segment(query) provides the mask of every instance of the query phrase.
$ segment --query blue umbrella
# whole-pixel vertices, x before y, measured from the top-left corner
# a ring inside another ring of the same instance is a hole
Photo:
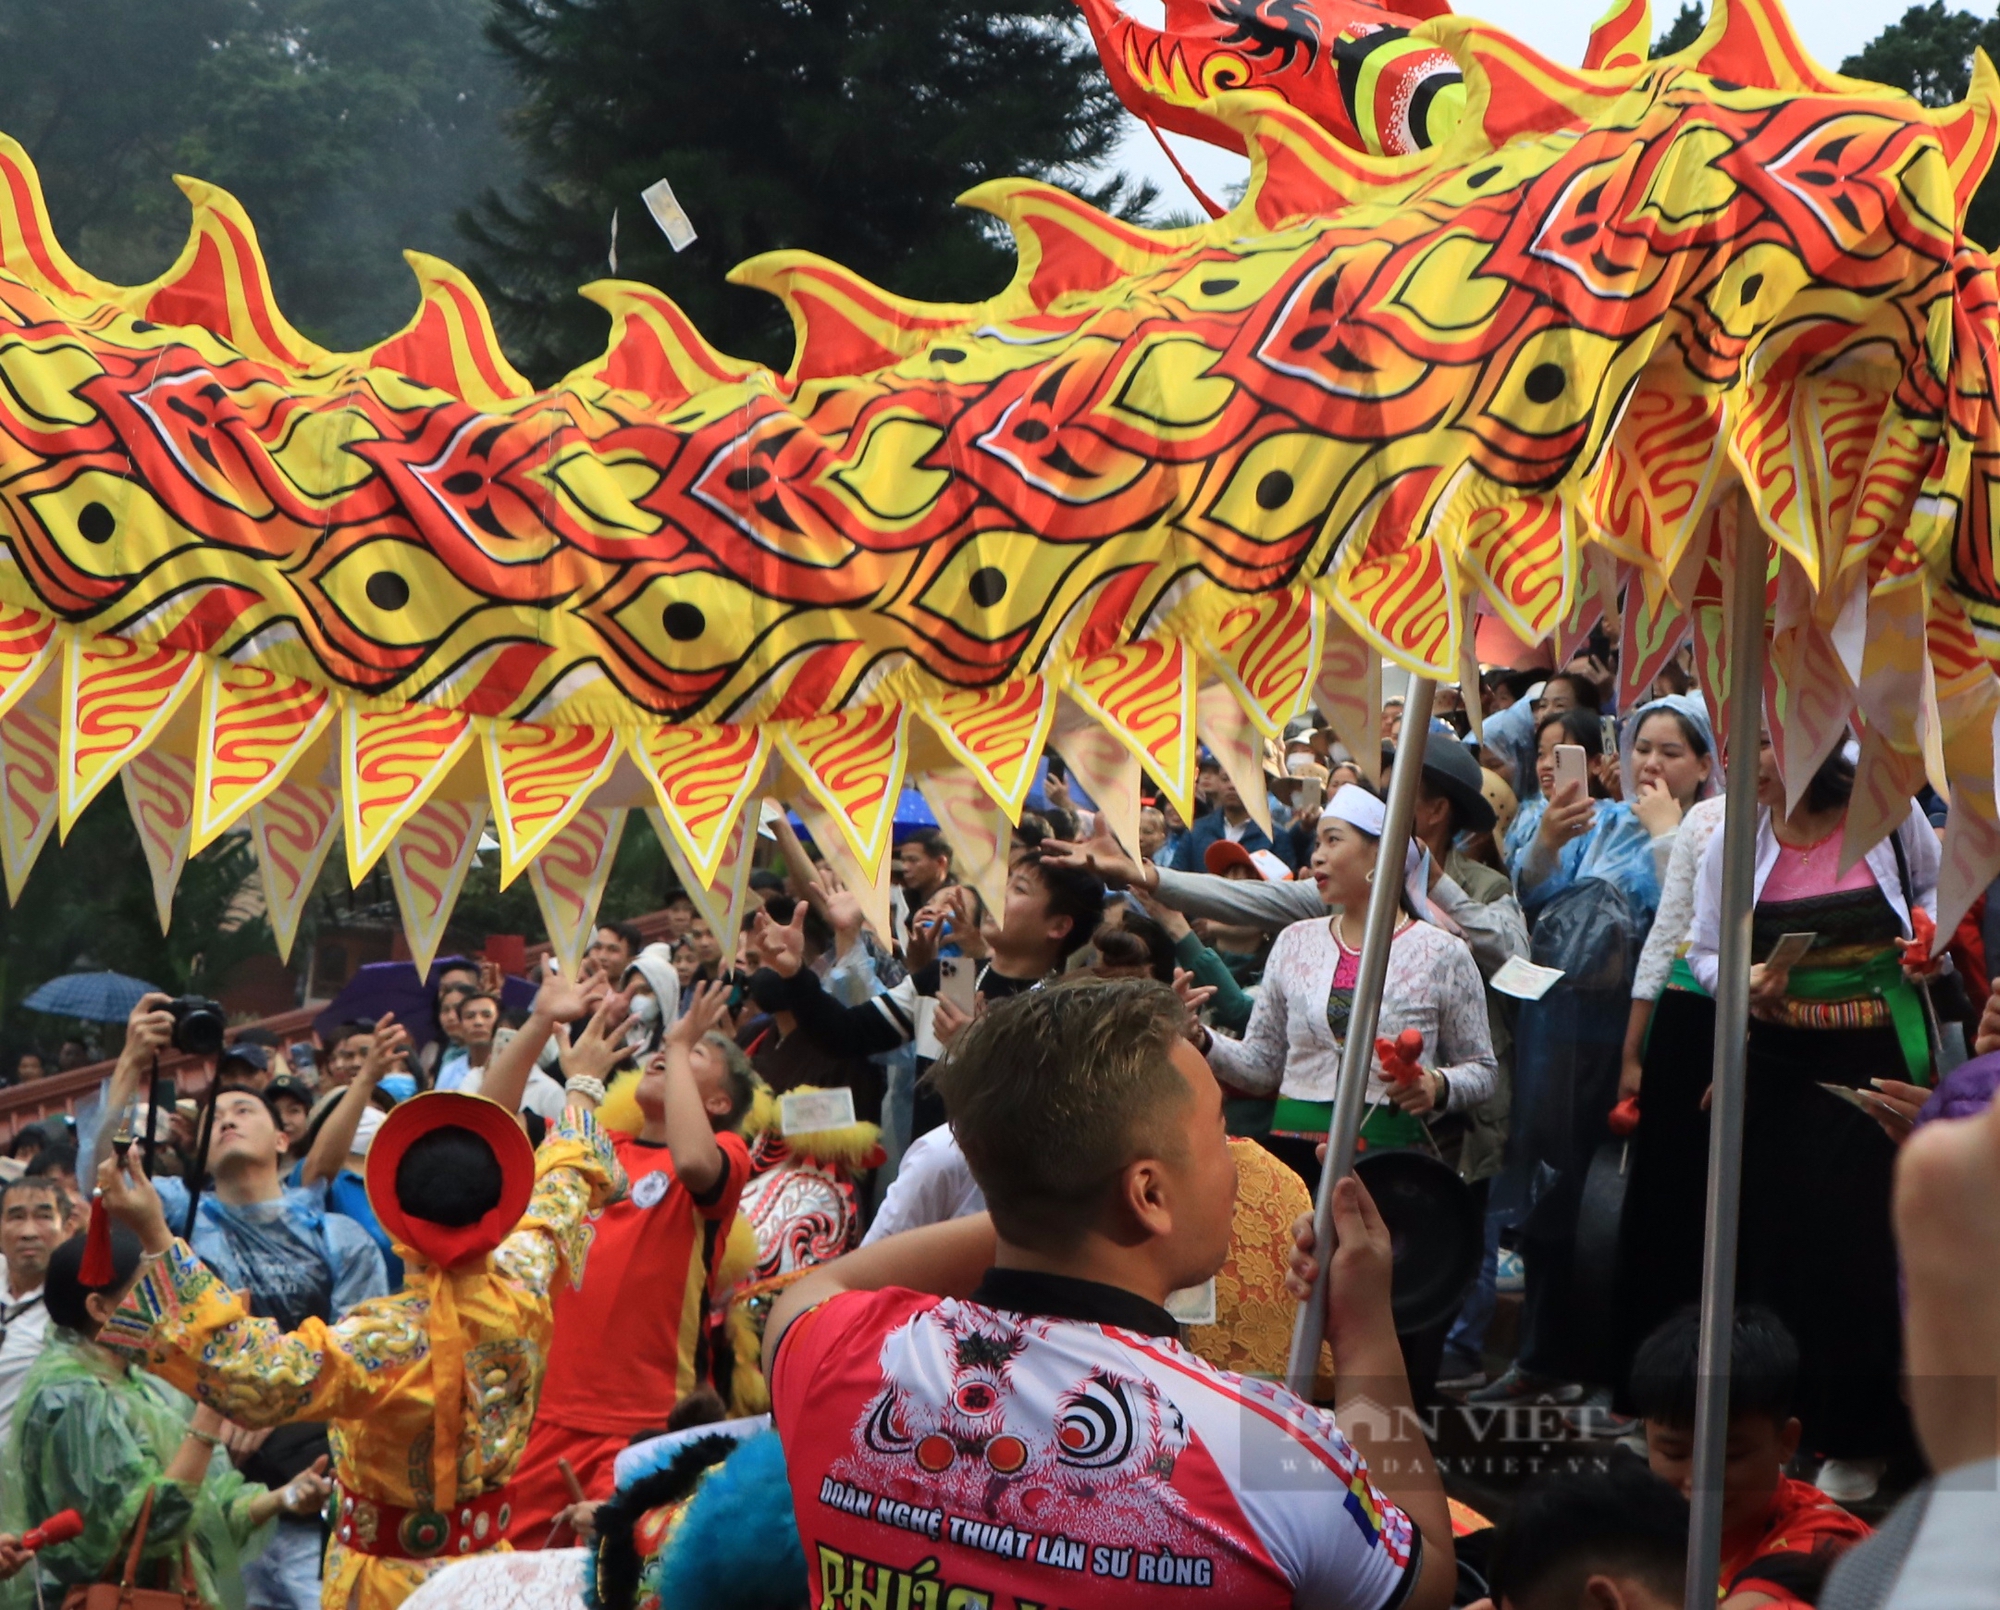
[[[27,1008],[52,1015],[101,1022],[124,1022],[144,995],[155,992],[155,985],[110,970],[66,974],[49,980],[26,997],[22,1004]]]

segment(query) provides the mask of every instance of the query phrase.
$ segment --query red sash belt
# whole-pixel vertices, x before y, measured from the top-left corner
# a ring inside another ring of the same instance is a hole
[[[342,1544],[375,1558],[420,1560],[468,1555],[493,1549],[504,1538],[511,1520],[510,1491],[504,1487],[475,1498],[461,1499],[448,1512],[398,1507],[340,1489],[335,1534]]]

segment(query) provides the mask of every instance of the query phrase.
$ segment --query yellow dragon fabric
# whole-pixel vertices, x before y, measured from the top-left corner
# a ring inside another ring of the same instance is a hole
[[[916,304],[803,252],[768,253],[734,274],[785,299],[800,339],[784,375],[715,353],[664,295],[627,282],[584,287],[613,317],[608,351],[542,393],[508,367],[471,285],[443,263],[417,258],[424,305],[406,331],[358,355],[320,352],[276,309],[248,220],[226,195],[188,180],[196,227],[180,263],[148,287],[103,285],[55,243],[26,152],[0,142],[0,637],[0,858],[15,889],[45,834],[121,775],[166,893],[183,857],[239,823],[251,827],[283,940],[291,893],[339,833],[357,879],[387,853],[419,958],[427,960],[489,809],[507,877],[530,870],[559,949],[572,949],[627,810],[643,806],[694,883],[740,890],[745,806],[765,791],[799,799],[867,885],[881,878],[896,795],[908,779],[987,864],[1050,740],[1130,832],[1139,767],[1186,806],[1197,726],[1258,804],[1259,741],[1314,699],[1358,739],[1379,659],[1455,678],[1481,611],[1529,639],[1577,640],[1622,598],[1623,677],[1633,691],[1692,633],[1707,688],[1723,688],[1722,596],[1739,553],[1770,575],[1774,740],[1806,770],[1853,720],[1865,738],[1850,848],[1874,842],[1924,776],[1955,785],[1945,907],[2000,871],[1991,749],[2000,607],[1993,506],[1995,291],[1992,263],[1959,224],[1995,147],[1995,74],[1981,56],[1968,102],[1940,111],[1812,64],[1775,0],[1719,0],[1704,35],[1675,57],[1644,59],[1645,6],[1618,6],[1572,70],[1475,21],[1443,15],[1395,30],[1397,71],[1432,84],[1420,131],[1350,100],[1340,119],[1280,75],[1340,62],[1289,48],[1314,6],[1219,3],[1218,39],[1273,70],[1248,90],[1206,71],[1120,87],[1235,136],[1253,162],[1244,199],[1211,224],[1159,232],[1099,214],[1052,186],[1000,179],[967,194],[1015,233],[1019,271],[988,303]]]

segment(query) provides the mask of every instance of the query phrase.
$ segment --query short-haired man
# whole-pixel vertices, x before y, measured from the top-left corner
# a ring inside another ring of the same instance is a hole
[[[600,922],[585,953],[584,978],[599,977],[618,981],[643,947],[644,937],[632,923],[622,921]]]
[[[448,1091],[470,1086],[474,1083],[474,1075],[484,1070],[491,1055],[499,1025],[500,1001],[491,994],[475,991],[459,996],[456,1011],[457,1045],[439,1062],[434,1085],[436,1089]]]
[[[895,871],[901,886],[908,911],[915,914],[951,879],[953,854],[949,842],[941,831],[931,828],[916,831],[897,846]]]
[[[1211,1279],[1228,1254],[1237,1173],[1225,1137],[1220,1086],[1184,1036],[1185,1010],[1167,985],[1125,979],[1058,985],[995,1006],[962,1031],[936,1076],[990,1213],[910,1232],[811,1271],[779,1297],[765,1330],[765,1360],[816,1607],[929,1581],[983,1601],[1154,1607],[1331,1605],[1441,1610],[1453,1596],[1455,1559],[1443,1489],[1413,1413],[1389,1304],[1389,1234],[1357,1180],[1343,1181],[1334,1203],[1339,1238],[1328,1280],[1328,1332],[1350,1428],[1273,1384],[1218,1371],[1181,1346],[1166,1295]]]
[[[374,1044],[375,1025],[364,1021],[354,1020],[339,1026],[327,1047],[325,1058],[326,1069],[325,1080],[328,1087],[343,1087],[350,1084],[366,1063]]]
[[[697,913],[693,899],[686,891],[676,888],[669,896],[663,908],[666,927],[665,941],[669,946],[680,943]]]
[[[28,1175],[0,1186],[0,1254],[6,1265],[7,1291],[0,1305],[0,1447],[8,1447],[13,1411],[28,1371],[41,1352],[48,1322],[42,1300],[44,1279],[52,1251],[64,1241],[68,1194],[60,1178]]]
[[[263,1092],[287,1139],[289,1152],[294,1159],[303,1155],[305,1138],[311,1119],[314,1097],[310,1088],[297,1075],[287,1074],[273,1079]]]
[[[572,1502],[558,1461],[565,1458],[591,1501],[612,1496],[616,1455],[640,1434],[664,1431],[673,1405],[707,1380],[705,1345],[706,1299],[751,1169],[748,1148],[737,1130],[754,1096],[746,1058],[715,1031],[728,1011],[729,985],[699,986],[646,1067],[634,1093],[644,1122],[635,1137],[616,1133],[611,1141],[629,1182],[628,1195],[593,1216],[591,1250],[579,1283],[555,1292],[554,1333],[533,1430],[512,1484],[513,1538],[518,1546],[541,1547],[556,1514]],[[625,1058],[626,1046],[606,1013],[581,1032],[564,1059],[564,1071],[588,1093]]]
[[[1495,1541],[1489,1571],[1492,1598],[1477,1601],[1472,1610],[1678,1610],[1683,1603],[1689,1509],[1684,1497],[1636,1462],[1618,1458],[1605,1471],[1549,1476],[1526,1488]]]
[[[201,1260],[230,1288],[247,1293],[251,1311],[293,1331],[313,1318],[332,1325],[358,1303],[388,1291],[382,1254],[364,1228],[342,1214],[324,1211],[313,1193],[283,1187],[280,1176],[291,1167],[290,1143],[273,1105],[261,1090],[226,1084],[215,1094],[207,1160],[213,1184],[200,1197],[190,1243]],[[319,1598],[320,1539],[318,1521],[284,1517],[268,1550],[244,1568],[248,1604],[275,1610],[314,1610]],[[154,1052],[170,1041],[173,1023],[164,995],[149,994],[137,1004],[128,1022],[126,1042],[106,1094],[105,1111],[121,1111],[149,1075]],[[273,1435],[241,1466],[249,1478],[278,1489],[329,1451],[324,1426],[300,1424]],[[176,1234],[186,1222],[190,1182],[165,1176],[154,1183],[162,1207]],[[91,1172],[110,1155],[113,1125],[100,1126]]]

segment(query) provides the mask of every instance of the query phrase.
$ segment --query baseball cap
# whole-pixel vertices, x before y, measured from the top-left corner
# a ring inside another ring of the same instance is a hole
[[[303,1080],[293,1075],[282,1075],[271,1080],[264,1090],[267,1099],[290,1097],[310,1109],[314,1102],[314,1093]]]
[[[1226,838],[1219,839],[1208,846],[1204,854],[1204,867],[1210,875],[1223,875],[1231,868],[1239,866],[1256,867],[1249,850],[1240,843]]]
[[[261,1073],[269,1070],[269,1052],[265,1046],[240,1040],[225,1046],[218,1060],[219,1065],[234,1061],[243,1062]]]

